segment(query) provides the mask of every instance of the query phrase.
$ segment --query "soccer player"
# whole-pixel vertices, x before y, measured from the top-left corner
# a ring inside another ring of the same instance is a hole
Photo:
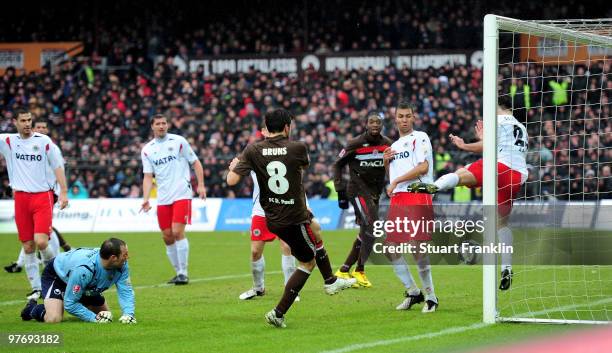
[[[34,319],[40,322],[57,323],[62,321],[64,310],[84,321],[103,323],[109,321],[99,313],[109,310],[105,299],[101,294],[110,287],[116,284],[119,302],[123,314],[119,321],[123,323],[136,323],[134,293],[129,277],[128,256],[128,247],[124,241],[116,238],[110,238],[102,243],[101,248],[79,248],[60,254],[45,267],[41,278],[44,294],[44,304],[37,304],[36,299],[29,300],[26,306],[21,313],[22,320],[26,321]]]
[[[265,294],[264,276],[265,268],[265,260],[263,254],[265,243],[273,241],[278,237],[268,229],[266,222],[265,213],[259,201],[260,193],[259,187],[255,173],[251,170],[250,175],[253,181],[254,186],[253,191],[253,203],[251,223],[251,267],[253,278],[253,287],[240,295],[239,299],[244,300],[248,300]],[[281,264],[285,285],[296,268],[295,259],[291,254],[291,250],[287,244],[283,240],[279,239],[282,257]],[[235,158],[229,168],[233,170],[240,160]],[[299,297],[296,297],[295,301],[299,301]]]
[[[398,104],[396,109],[395,118],[400,137],[384,153],[384,159],[389,171],[390,184],[387,188],[387,194],[391,197],[388,219],[406,218],[412,221],[433,219],[432,196],[426,193],[417,193],[411,192],[411,185],[418,182],[433,182],[433,159],[431,143],[427,134],[413,129],[414,122],[416,118],[416,108],[410,103],[403,101]],[[429,258],[426,254],[418,252],[413,254],[417,264],[419,274],[425,294],[419,289],[414,280],[404,257],[396,254],[386,254],[390,259],[396,274],[406,288],[405,295],[406,299],[395,308],[399,310],[409,310],[413,305],[426,301],[421,312],[425,313],[434,312],[438,306],[438,299],[435,294]],[[419,243],[431,240],[431,235],[423,230],[408,235],[397,230],[393,232],[388,232],[386,241],[399,243],[408,242],[418,247]]]
[[[498,208],[498,232],[499,242],[511,246],[513,239],[512,231],[508,226],[508,218],[512,209],[512,203],[520,191],[522,184],[528,179],[528,172],[526,158],[526,153],[528,145],[528,135],[525,127],[512,116],[511,103],[502,97],[498,102],[497,121],[498,151],[497,156],[498,192],[497,196]],[[415,189],[425,189],[429,192],[434,192],[451,189],[457,186],[466,186],[470,188],[481,187],[483,180],[483,160],[480,159],[473,163],[452,173],[446,174],[437,179],[433,185],[415,185]],[[462,138],[451,134],[450,139],[458,148],[469,152],[482,153],[483,147],[483,126],[482,121],[478,121],[475,130],[478,141],[473,143],[465,143]],[[512,280],[512,253],[502,253],[501,258],[502,271],[499,290],[506,290],[510,288]]]
[[[158,189],[157,210],[158,223],[162,233],[167,255],[176,273],[175,277],[168,281],[169,284],[182,285],[188,284],[188,264],[189,244],[185,234],[186,224],[191,224],[191,202],[193,194],[190,178],[190,164],[194,169],[197,181],[197,195],[204,200],[206,196],[203,167],[187,141],[181,136],[168,133],[168,122],[166,116],[158,114],[152,117],[151,122],[154,138],[143,147],[141,154],[144,175],[143,182],[143,201],[141,210],[148,212],[151,208],[149,201],[154,173]]]
[[[39,298],[41,289],[39,266],[35,251],[39,249],[43,262],[48,262],[56,255],[48,245],[50,233],[52,229],[52,209],[55,201],[53,191],[54,185],[50,181],[55,180],[59,186],[60,190],[58,198],[60,209],[64,209],[68,205],[66,181],[63,164],[63,159],[59,150],[49,137],[32,131],[32,114],[24,110],[18,110],[13,120],[18,133],[0,134],[0,152],[6,160],[10,184],[13,191],[15,203],[15,220],[18,232],[25,254],[24,265],[32,290],[28,298]],[[54,179],[49,175],[52,170]]]
[[[49,244],[53,253],[58,255],[60,246],[64,251],[68,251],[72,248],[65,240],[59,231],[54,227],[53,227],[50,235]],[[25,264],[25,252],[22,247],[19,254],[18,259],[7,266],[4,267],[5,271],[9,273],[17,273],[22,271],[22,269]],[[47,121],[39,119],[37,119],[34,123],[33,131],[41,134],[48,135],[49,131]],[[48,176],[50,176],[50,184],[55,185],[53,189],[55,198],[59,198],[59,186],[56,180],[53,172],[50,166],[48,166]],[[57,152],[61,154],[56,144],[55,146]],[[34,294],[39,294],[38,292]]]
[[[251,170],[255,172],[260,188],[260,202],[265,212],[267,225],[270,230],[289,245],[292,253],[299,263],[298,267],[286,284],[284,294],[276,307],[265,315],[266,321],[275,327],[285,327],[284,316],[308,279],[312,270],[318,265],[325,282],[324,289],[330,296],[355,284],[355,279],[346,280],[333,275],[330,262],[325,250],[311,228],[312,213],[307,209],[302,179],[304,170],[309,164],[308,147],[302,142],[288,140],[293,117],[291,113],[283,109],[276,109],[265,114],[265,124],[269,134],[266,139],[247,146],[241,155],[239,163],[227,173],[227,182],[229,186],[237,185],[242,177],[249,175]]]
[[[393,143],[391,139],[381,134],[382,126],[382,117],[376,114],[372,114],[367,117],[366,132],[349,141],[344,149],[340,152],[339,157],[334,166],[334,184],[338,194],[339,207],[346,210],[350,201],[355,211],[356,222],[360,227],[359,233],[355,240],[347,258],[335,275],[344,278],[355,278],[357,287],[372,287],[371,283],[365,275],[365,265],[374,245],[373,224],[378,218],[380,195],[384,189],[386,174],[383,161],[383,151]],[[342,175],[346,164],[349,168],[350,179],[347,187]],[[357,262],[356,270],[349,274],[351,266]]]

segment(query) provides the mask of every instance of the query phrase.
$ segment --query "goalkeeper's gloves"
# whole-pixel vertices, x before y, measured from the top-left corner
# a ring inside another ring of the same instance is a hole
[[[120,317],[119,321],[120,323],[125,324],[136,324],[137,322],[134,316],[125,314],[124,314]]]
[[[349,201],[347,196],[346,191],[338,191],[338,204],[340,209],[348,209],[349,207]]]
[[[112,322],[112,313],[109,311],[100,311],[96,316],[96,322],[99,323],[108,323]]]

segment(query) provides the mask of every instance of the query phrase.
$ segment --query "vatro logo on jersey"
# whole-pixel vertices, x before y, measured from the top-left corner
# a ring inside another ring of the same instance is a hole
[[[75,294],[79,293],[81,289],[81,286],[77,284],[78,285],[74,285],[72,289],[72,293]]]

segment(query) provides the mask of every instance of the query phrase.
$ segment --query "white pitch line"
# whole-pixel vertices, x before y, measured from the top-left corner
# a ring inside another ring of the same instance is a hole
[[[253,274],[238,274],[234,275],[227,275],[212,277],[206,277],[202,278],[190,279],[190,283],[213,281],[230,279],[234,279],[251,277]],[[133,286],[134,290],[146,289],[159,288],[170,287],[174,287],[177,285],[164,283],[162,284],[149,285]],[[4,301],[0,302],[0,306],[7,306],[11,305],[24,304],[27,300],[23,299],[19,300]],[[272,275],[281,274],[283,271],[270,271],[265,273],[268,275]],[[112,292],[116,290],[114,287],[105,292]]]
[[[365,343],[354,344],[337,349],[320,352],[323,353],[341,353],[354,351],[363,349],[400,343],[425,339],[435,338],[435,337],[459,333],[482,328],[491,325],[480,322],[467,326],[454,327],[435,332],[431,332],[417,335],[392,339],[382,340]]]
[[[342,353],[380,346],[390,345],[404,342],[413,341],[447,335],[478,329],[491,325],[480,322],[471,325],[454,327],[435,332],[427,333],[413,336],[401,337],[393,339],[381,340],[356,344],[351,345],[332,350],[324,351],[319,353]],[[515,316],[518,317],[538,316],[561,311],[567,311],[584,307],[594,306],[606,304],[612,302],[612,298],[606,298],[590,303],[586,303],[571,305],[543,310],[531,313],[522,313]]]

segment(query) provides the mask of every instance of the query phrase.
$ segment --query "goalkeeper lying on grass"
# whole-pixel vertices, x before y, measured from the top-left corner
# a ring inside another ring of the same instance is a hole
[[[41,322],[54,323],[62,321],[64,309],[84,321],[103,323],[112,322],[112,315],[101,293],[113,285],[117,286],[119,301],[123,314],[119,320],[122,323],[136,323],[134,315],[134,293],[129,279],[128,256],[128,248],[124,241],[113,238],[104,241],[99,249],[79,248],[60,254],[46,266],[41,277],[44,304],[38,304],[35,299],[30,300],[20,314],[24,321],[35,319]]]

